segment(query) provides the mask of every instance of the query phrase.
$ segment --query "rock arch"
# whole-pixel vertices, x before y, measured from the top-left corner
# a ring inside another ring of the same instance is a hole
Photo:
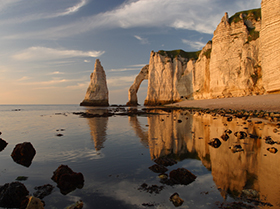
[[[148,79],[149,73],[149,65],[147,65],[143,67],[140,72],[135,79],[134,82],[130,88],[128,92],[128,96],[129,100],[126,105],[131,106],[137,106],[138,104],[137,93],[140,86],[143,80],[144,80]]]

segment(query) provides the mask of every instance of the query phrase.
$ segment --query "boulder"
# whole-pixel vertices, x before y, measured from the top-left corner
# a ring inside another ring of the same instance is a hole
[[[14,182],[10,183],[6,183],[4,186],[0,187],[0,207],[9,208],[19,208],[21,204],[21,202],[28,198],[25,197],[29,194],[29,193],[24,184],[23,184],[19,182]]]
[[[218,138],[215,138],[211,139],[208,143],[209,145],[215,148],[216,148],[220,147],[221,143],[221,142]]]
[[[33,146],[30,142],[23,142],[25,143],[17,144],[15,147],[11,155],[11,156],[15,162],[24,166],[29,167],[31,164],[34,157],[36,153],[36,151]]]
[[[4,140],[1,138],[0,139],[0,151],[3,151],[7,145],[8,143]]]
[[[85,96],[84,100],[79,104],[82,106],[109,106],[108,99],[108,90],[107,86],[106,75],[104,70],[99,60],[100,59],[96,59],[94,70],[90,77],[91,78],[90,83]]]
[[[84,184],[84,178],[82,173],[77,173],[75,172],[70,168],[66,165],[60,165],[53,173],[52,180],[57,183],[57,187],[60,189],[61,193],[65,195],[72,191],[73,191],[77,188],[82,188]]]
[[[174,184],[178,184],[187,185],[195,181],[196,178],[197,177],[188,170],[184,168],[179,168],[175,170],[174,170],[169,173],[169,181]]]
[[[174,193],[174,194],[169,197],[171,198],[169,198],[171,202],[172,202],[175,207],[178,207],[182,205],[184,201],[184,200],[181,199],[178,193]]]

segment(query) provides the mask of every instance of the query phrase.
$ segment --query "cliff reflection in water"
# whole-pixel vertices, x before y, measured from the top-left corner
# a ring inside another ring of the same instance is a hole
[[[106,140],[106,133],[108,122],[108,117],[91,117],[93,118],[88,118],[88,124],[90,128],[92,139],[94,142],[95,150],[98,151],[102,148],[103,148],[103,144]],[[108,113],[108,110],[106,109],[90,110],[90,109],[86,111],[89,113],[94,112],[94,114],[103,115],[104,113]]]
[[[275,206],[279,206],[280,187],[278,183],[278,178],[280,171],[279,165],[280,161],[279,152],[275,153],[271,153],[266,149],[274,146],[278,149],[278,143],[273,145],[265,143],[265,137],[270,136],[274,142],[280,142],[280,133],[276,125],[268,124],[265,121],[261,123],[256,120],[245,120],[233,117],[231,121],[226,117],[218,115],[198,113],[192,114],[187,110],[176,110],[170,111],[154,110],[155,115],[148,115],[147,119],[148,125],[148,131],[140,124],[136,116],[128,117],[130,123],[136,134],[140,139],[142,144],[150,150],[151,160],[159,157],[168,156],[174,158],[178,161],[182,161],[188,158],[198,159],[202,161],[203,165],[212,173],[213,179],[222,196],[226,199],[229,194],[232,197],[240,197],[242,190],[251,189],[258,192],[258,197],[262,200],[270,203]],[[98,118],[89,118],[89,125],[91,129],[91,133],[97,150],[102,148],[103,143],[106,139],[106,129],[108,121],[107,117]],[[219,138],[221,142],[221,146],[214,148],[208,144],[209,140],[215,138]],[[233,153],[230,148],[236,145],[240,145],[243,151]],[[247,137],[243,139],[238,138],[235,133],[241,131],[247,133]],[[228,134],[229,138],[225,141],[220,137],[229,129],[232,133]]]
[[[276,142],[280,142],[280,137],[276,126],[265,122],[260,123],[255,120],[243,120],[238,118],[234,118],[230,121],[225,117],[199,113],[191,114],[187,111],[179,110],[181,111],[164,112],[160,112],[161,114],[148,117],[149,130],[147,135],[151,158],[152,160],[159,157],[166,156],[174,157],[177,160],[183,160],[187,158],[195,158],[200,159],[205,167],[212,172],[213,179],[219,189],[222,196],[226,199],[228,195],[235,197],[241,196],[242,190],[251,189],[257,191],[260,199],[268,201],[275,206],[279,205],[280,185],[277,184],[280,171],[279,165],[280,161],[279,152],[275,154],[269,152],[266,149],[273,146],[279,148],[277,144],[271,145],[265,143],[265,139],[268,135]],[[209,146],[208,141],[214,138],[219,138],[222,143],[220,147],[216,148]],[[244,151],[233,153],[229,148],[239,144]],[[233,134],[241,131],[247,133],[247,137],[243,139],[238,138]],[[222,136],[227,129],[232,131],[227,141],[222,140]],[[252,135],[256,137],[251,138]]]

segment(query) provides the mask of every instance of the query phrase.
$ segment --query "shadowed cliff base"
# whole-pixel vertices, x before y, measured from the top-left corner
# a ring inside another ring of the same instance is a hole
[[[170,106],[188,107],[203,108],[215,109],[218,108],[230,109],[239,110],[259,110],[275,112],[279,112],[280,110],[280,94],[270,94],[268,95],[249,96],[243,97],[225,98],[221,99],[217,99],[195,100],[189,100],[180,102],[173,104],[167,105]]]
[[[81,105],[79,106],[109,106],[108,100],[97,100],[85,101],[85,100],[79,104]]]

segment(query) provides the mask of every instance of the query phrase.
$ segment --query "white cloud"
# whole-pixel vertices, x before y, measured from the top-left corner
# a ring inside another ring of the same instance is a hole
[[[76,12],[80,10],[79,9],[87,4],[88,0],[81,0],[80,2],[73,6],[66,9],[66,11],[61,13],[57,14],[59,16],[63,16],[71,14]]]
[[[13,58],[17,60],[53,60],[66,58],[79,57],[98,57],[105,53],[104,51],[88,51],[70,50],[66,50],[50,48],[42,47],[31,47],[19,53],[14,55]]]
[[[199,50],[203,48],[206,44],[206,43],[198,41],[192,41],[184,39],[182,39],[182,41],[183,43],[188,45],[195,49]]]
[[[51,73],[48,75],[53,75],[66,74],[63,72],[55,71]]]
[[[216,0],[218,1],[206,0],[142,0],[135,0],[133,1],[125,1],[125,3],[113,10],[88,17],[84,17],[68,24],[64,24],[56,27],[49,28],[43,31],[25,33],[7,36],[8,39],[21,38],[40,38],[55,39],[83,33],[97,29],[125,28],[146,27],[170,27],[178,29],[184,29],[193,30],[204,33],[212,34],[225,12],[228,11],[230,15],[238,11],[259,7],[261,0],[248,0],[245,4],[243,0],[228,1]],[[141,39],[142,38],[138,36],[136,37]],[[80,2],[81,5],[84,2]]]
[[[90,63],[92,61],[88,60],[84,60],[85,63]]]
[[[82,89],[86,90],[86,89],[89,84],[89,82],[86,82],[82,83],[78,83],[75,85],[67,86],[66,88],[74,90],[75,89]]]
[[[107,79],[107,82],[108,86],[113,87],[128,86],[132,85],[135,79],[136,75],[131,75],[133,76],[128,76],[112,77]]]
[[[134,37],[140,41],[142,45],[143,44],[149,44],[149,43],[148,39],[140,37],[140,36],[135,35]]]
[[[138,68],[123,68],[121,69],[111,69],[110,72],[118,72],[131,71],[137,71],[135,70],[140,71],[140,69]]]
[[[31,78],[27,76],[23,76],[23,77],[17,80],[18,81],[22,81],[29,80]]]
[[[137,67],[138,69],[138,67],[142,68],[146,65],[148,64],[137,64],[135,65],[131,65],[127,67]]]

